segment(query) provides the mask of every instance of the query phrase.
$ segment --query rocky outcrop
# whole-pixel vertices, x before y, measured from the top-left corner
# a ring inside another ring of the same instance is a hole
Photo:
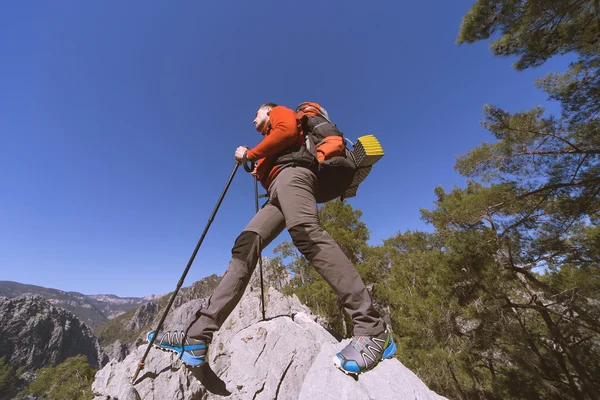
[[[190,286],[181,288],[173,303],[173,309],[192,300],[201,299],[206,299],[210,296],[223,278],[214,274],[195,282]],[[166,300],[170,299],[171,293],[167,294],[161,300]]]
[[[104,352],[109,360],[113,360],[120,361],[124,360],[130,352],[130,348],[127,344],[123,343],[119,340],[117,340],[109,346],[104,347]]]
[[[123,329],[131,331],[137,331],[141,329],[145,326],[149,324],[157,317],[159,308],[158,304],[154,302],[150,302],[139,307],[135,312],[132,318],[125,322]]]
[[[69,357],[82,354],[86,356],[90,364],[95,367],[103,366],[108,360],[98,345],[98,341],[93,335],[92,330],[83,323],[69,311],[54,306],[40,296],[22,296],[12,299],[0,297],[0,357],[5,356],[7,361],[15,367],[24,367],[28,370],[34,370],[41,367],[57,365]]]
[[[346,375],[334,367],[332,360],[333,355],[346,345],[348,341],[339,342],[316,321],[316,317],[295,297],[287,297],[271,288],[266,293],[267,320],[261,321],[260,292],[249,287],[241,301],[217,334],[208,354],[209,363],[198,369],[187,369],[175,355],[152,349],[145,361],[145,366],[133,385],[131,379],[146,349],[146,345],[138,347],[121,362],[112,361],[98,372],[92,388],[98,400],[117,399],[121,400],[184,399],[204,400],[213,399],[300,399],[306,400],[330,399],[443,399],[428,389],[419,379],[396,359],[384,360],[374,369],[355,378]],[[175,309],[167,326],[171,329],[185,328],[199,304],[191,302]]]

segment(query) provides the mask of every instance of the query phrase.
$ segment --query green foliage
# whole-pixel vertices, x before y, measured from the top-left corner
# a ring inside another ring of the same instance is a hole
[[[94,398],[91,388],[96,370],[89,365],[85,356],[81,355],[66,359],[63,363],[53,367],[49,367],[43,368],[37,371],[36,380],[30,383],[29,388],[22,393],[25,395],[35,395],[44,400],[82,400]]]
[[[319,211],[319,217],[324,228],[336,241],[340,246],[345,255],[354,263],[361,261],[363,257],[363,253],[367,247],[366,243],[369,239],[370,233],[364,222],[360,221],[362,215],[362,211],[353,209],[350,205],[340,201],[332,201],[325,204]]]
[[[598,48],[597,43],[600,32],[599,6],[597,2],[586,0],[477,0],[469,12],[464,16],[457,40],[458,44],[474,42],[496,36],[490,47],[495,55],[506,56],[517,55],[521,57],[515,65],[518,70],[542,64],[552,56],[574,52],[585,56],[597,54]]]
[[[275,257],[268,262],[264,267],[265,269],[264,280],[264,284],[272,287],[278,290],[283,290],[287,280],[288,276],[287,269],[279,257]]]
[[[133,343],[139,334],[141,332],[128,330],[123,328],[134,315],[137,310],[131,310],[112,319],[94,329],[94,334],[99,340],[100,345],[106,346],[119,340],[123,343]]]
[[[9,393],[14,390],[15,387],[18,382],[17,376],[13,367],[5,361],[5,356],[0,359],[0,397],[4,394]]]
[[[474,279],[481,295],[476,300],[479,310],[487,310],[480,329],[491,326],[502,335],[485,337],[479,352],[474,345],[468,345],[474,362],[469,373],[477,384],[472,386],[481,394],[495,398],[600,399],[600,358],[599,289],[600,155],[599,115],[600,105],[600,59],[598,37],[600,30],[600,6],[597,1],[567,0],[558,2],[547,0],[479,0],[464,17],[458,39],[458,43],[470,43],[495,36],[490,49],[497,55],[521,56],[516,65],[518,70],[540,65],[552,56],[571,52],[579,58],[563,73],[552,73],[536,83],[563,107],[560,117],[548,115],[541,107],[513,114],[494,106],[486,106],[484,126],[498,139],[494,144],[484,143],[458,159],[456,167],[460,174],[492,184],[488,188],[472,181],[464,191],[456,188],[448,195],[440,189],[435,210],[423,212],[425,219],[433,224],[444,240],[462,238],[465,234],[482,235],[475,248],[490,256]],[[455,391],[457,396],[469,398],[469,394],[463,386]],[[448,254],[464,250],[445,244]],[[494,274],[502,279],[491,280]]]
[[[451,398],[464,399],[550,399],[585,398],[591,391],[584,385],[597,385],[600,335],[599,294],[600,227],[583,224],[575,225],[567,240],[553,240],[546,236],[552,227],[552,218],[544,217],[542,223],[530,215],[531,223],[522,222],[524,211],[535,205],[527,197],[519,198],[520,186],[515,182],[495,184],[488,187],[471,180],[465,189],[455,188],[450,192],[436,188],[438,199],[434,210],[422,210],[423,218],[435,227],[434,233],[408,232],[391,237],[379,246],[369,246],[352,235],[351,229],[337,226],[346,235],[335,235],[347,241],[359,243],[360,254],[354,254],[359,271],[368,285],[372,285],[375,303],[380,311],[389,314],[398,344],[398,357],[433,389]],[[282,243],[277,249],[279,261],[288,260],[286,266],[295,275],[286,291],[297,295],[317,313],[327,318],[334,329],[349,334],[350,322],[345,320],[333,293],[304,258],[298,254],[291,243]],[[327,221],[343,221],[335,216],[339,213],[356,216],[345,221],[350,226],[356,226],[359,213],[348,213],[350,206],[327,208]],[[548,270],[543,276],[533,269],[541,264]],[[554,252],[552,258],[541,255],[550,250]]]

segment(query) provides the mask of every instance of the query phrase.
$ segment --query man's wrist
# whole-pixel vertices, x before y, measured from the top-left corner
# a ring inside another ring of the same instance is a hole
[[[253,161],[248,157],[249,149],[245,149],[247,150],[244,153],[242,159],[243,157],[243,163],[245,163],[249,161]]]

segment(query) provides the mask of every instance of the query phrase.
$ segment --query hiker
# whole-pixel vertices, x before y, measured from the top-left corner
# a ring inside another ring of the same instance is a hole
[[[194,368],[205,363],[208,346],[219,329],[241,298],[257,264],[259,253],[286,228],[290,234],[294,244],[333,289],[342,302],[353,323],[353,337],[350,343],[334,357],[334,364],[346,373],[357,374],[373,368],[383,358],[389,358],[394,354],[396,347],[389,329],[373,306],[370,296],[360,275],[339,246],[323,228],[318,218],[316,197],[318,161],[314,155],[306,149],[302,127],[296,111],[270,102],[259,107],[253,122],[257,131],[263,134],[263,140],[254,148],[238,147],[235,152],[236,163],[257,162],[253,172],[267,191],[269,199],[236,239],[232,251],[232,257],[228,268],[222,280],[208,301],[207,307],[198,310],[196,320],[189,326],[187,333],[172,331],[158,332],[154,346],[178,353],[185,364]],[[326,111],[316,103],[303,103],[305,113],[319,113],[329,120]],[[155,333],[151,330],[146,338],[151,341]]]

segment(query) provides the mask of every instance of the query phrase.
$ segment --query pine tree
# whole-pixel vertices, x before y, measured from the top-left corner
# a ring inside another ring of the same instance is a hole
[[[91,388],[96,371],[89,365],[85,356],[79,355],[80,356],[70,357],[60,364],[54,367],[46,367],[37,371],[36,380],[30,383],[28,389],[21,394],[33,395],[45,400],[82,400],[94,398]]]
[[[18,380],[13,367],[5,361],[5,357],[0,357],[0,397],[4,396],[14,390],[15,385],[16,385]]]
[[[520,57],[514,66],[520,70],[540,65],[553,56],[571,53],[577,58],[564,73],[552,73],[537,81],[537,85],[562,106],[561,116],[550,115],[541,107],[512,114],[496,106],[486,106],[484,126],[498,139],[494,144],[485,143],[459,158],[456,167],[460,173],[474,180],[463,190],[456,188],[449,194],[438,188],[436,209],[423,215],[436,227],[437,234],[446,239],[474,235],[479,237],[471,248],[487,256],[466,268],[474,278],[474,293],[481,293],[475,300],[487,314],[479,330],[492,326],[501,336],[485,336],[478,362],[471,367],[486,381],[493,382],[489,389],[482,385],[484,392],[518,398],[553,398],[600,399],[600,356],[598,231],[600,219],[600,141],[598,112],[600,108],[600,59],[599,55],[600,9],[597,1],[501,0],[478,0],[464,18],[458,38],[458,43],[469,43],[494,37],[490,48],[495,55]],[[462,251],[445,243],[446,252]],[[486,363],[481,355],[494,354]]]

